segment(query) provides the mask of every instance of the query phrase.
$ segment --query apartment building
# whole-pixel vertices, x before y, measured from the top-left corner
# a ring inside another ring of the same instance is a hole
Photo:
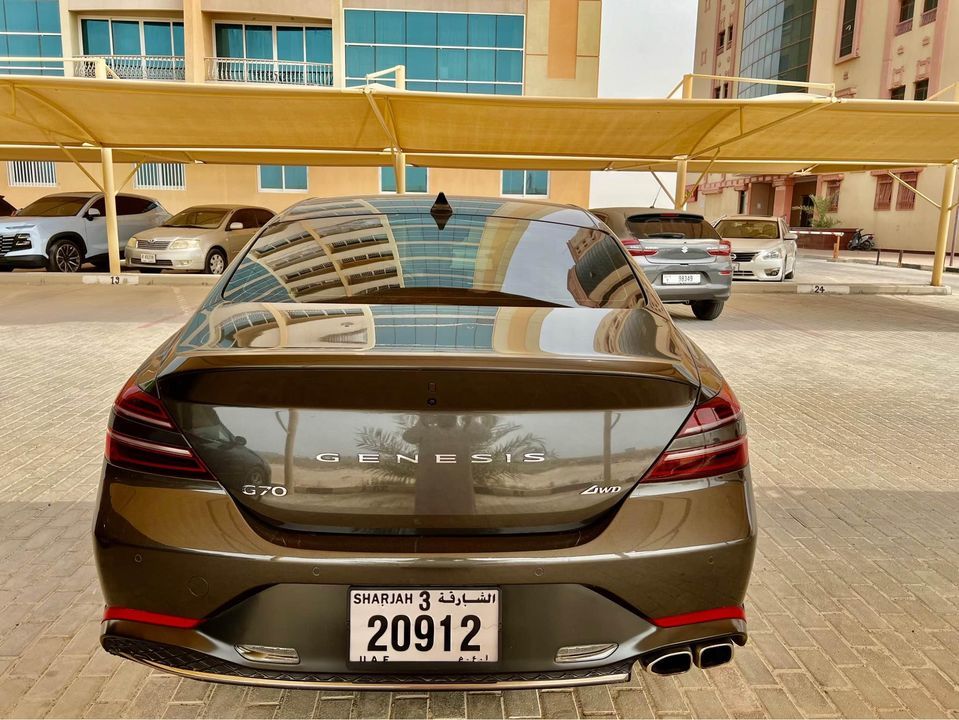
[[[955,0],[699,0],[694,73],[788,81],[834,83],[839,97],[925,100],[943,91],[945,100],[956,97],[950,88],[959,78],[959,9],[950,7]],[[794,226],[808,225],[811,219],[801,209],[811,195],[832,197],[832,213],[843,227],[862,227],[875,234],[883,247],[927,251],[933,250],[939,212],[883,172],[798,176],[711,175],[699,190],[691,206],[712,218],[739,212],[782,216]],[[777,92],[796,92],[795,87],[700,79],[693,90],[698,97],[757,97]],[[939,201],[944,173],[941,169],[905,168],[897,174],[921,192]],[[792,139],[800,147],[804,141],[801,135]]]
[[[284,84],[317,87],[348,87],[364,84],[368,74],[404,64],[409,91],[596,97],[598,85],[601,0],[0,0],[0,74],[92,75],[92,57],[103,57],[117,83],[141,78],[167,82]],[[324,167],[147,163],[116,168],[118,181],[131,175],[125,190],[156,196],[171,212],[196,203],[226,202],[259,205],[279,210],[303,198],[396,192],[394,168]],[[406,171],[407,191],[548,199],[559,202],[589,203],[589,172],[465,170],[409,167]],[[81,169],[69,163],[15,161],[0,169],[0,194],[18,208],[46,193],[95,189]],[[337,118],[317,118],[316,123],[337,122]],[[94,165],[88,169],[95,178],[100,171]],[[376,81],[391,84],[389,76]]]

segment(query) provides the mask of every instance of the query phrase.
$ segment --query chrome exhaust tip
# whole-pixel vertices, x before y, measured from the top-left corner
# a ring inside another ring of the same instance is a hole
[[[695,648],[695,664],[702,669],[710,669],[728,663],[732,660],[734,652],[734,646],[732,641],[725,640],[720,642],[701,645]]]
[[[693,654],[689,647],[664,651],[653,655],[651,659],[643,661],[644,669],[655,674],[665,676],[681,674],[689,671],[693,664]]]

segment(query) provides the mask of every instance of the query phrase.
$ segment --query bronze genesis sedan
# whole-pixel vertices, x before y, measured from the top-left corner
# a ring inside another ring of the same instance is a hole
[[[671,674],[728,663],[747,636],[744,600],[757,538],[741,405],[716,368],[675,326],[654,292],[604,225],[582,208],[516,200],[440,196],[366,197],[303,201],[270,221],[230,267],[193,317],[146,360],[119,393],[110,417],[95,533],[96,556],[105,602],[100,642],[109,652],[193,679],[277,687],[362,689],[554,687],[627,680],[636,661],[649,672]]]

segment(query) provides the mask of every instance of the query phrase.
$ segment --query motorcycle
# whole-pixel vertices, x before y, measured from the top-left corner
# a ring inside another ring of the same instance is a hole
[[[867,251],[875,248],[876,243],[874,234],[870,233],[863,233],[861,228],[858,228],[848,243],[848,250],[860,250]]]

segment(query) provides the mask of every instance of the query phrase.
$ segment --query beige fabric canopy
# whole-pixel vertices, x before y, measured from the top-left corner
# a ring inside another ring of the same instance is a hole
[[[545,98],[404,92],[378,86],[348,90],[240,84],[201,84],[74,78],[0,76],[0,158],[97,161],[98,147],[113,147],[116,161],[159,160],[254,164],[387,165],[393,148],[406,153],[407,162],[436,167],[673,170],[676,158],[691,157],[690,170],[725,172],[791,172],[814,168],[816,172],[947,163],[959,157],[959,103],[835,99],[802,94],[750,100]]]

